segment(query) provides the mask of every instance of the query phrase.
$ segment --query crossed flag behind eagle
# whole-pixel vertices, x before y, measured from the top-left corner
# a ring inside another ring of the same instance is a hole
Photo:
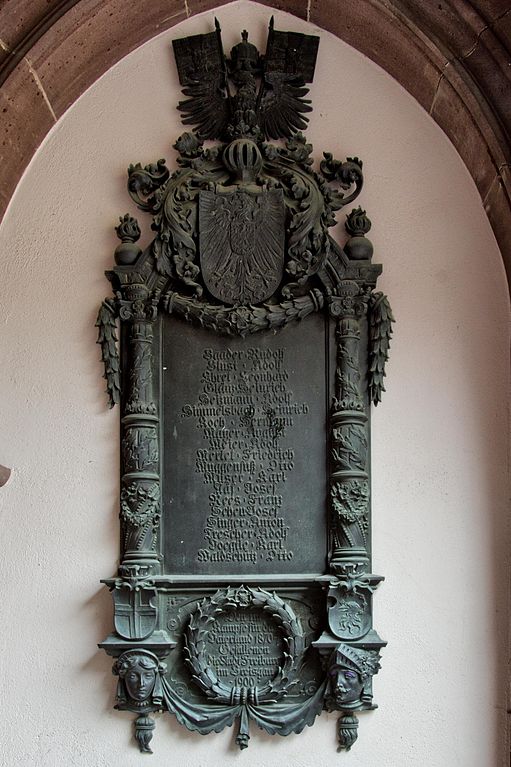
[[[184,116],[183,123],[194,126],[199,139],[232,139],[246,135],[257,140],[285,138],[306,127],[308,120],[304,114],[311,111],[310,101],[305,98],[309,89],[303,86],[313,80],[319,41],[319,37],[292,32],[275,31],[272,17],[269,27],[266,52],[264,56],[260,55],[255,45],[248,42],[248,32],[242,31],[242,42],[233,47],[230,59],[226,58],[223,51],[220,26],[215,18],[215,32],[173,40],[173,44],[179,77],[186,99],[177,105]]]

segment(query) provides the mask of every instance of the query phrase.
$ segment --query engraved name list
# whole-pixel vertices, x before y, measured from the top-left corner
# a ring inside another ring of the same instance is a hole
[[[198,562],[219,561],[256,563],[262,559],[270,563],[273,559],[290,561],[295,553],[286,546],[289,529],[280,513],[283,503],[282,487],[295,470],[295,451],[289,447],[282,447],[286,432],[294,427],[296,420],[309,413],[307,402],[295,402],[288,384],[289,375],[285,363],[286,350],[281,347],[274,349],[260,349],[250,346],[246,349],[204,350],[203,355],[205,366],[201,379],[202,386],[196,405],[185,404],[181,417],[194,417],[202,434],[204,446],[196,450],[195,470],[212,491],[209,495],[209,512],[203,529],[206,546],[197,551]]]
[[[230,339],[221,345],[209,335],[194,351],[189,347],[180,362],[190,366],[188,382],[170,394],[172,402],[171,464],[188,462],[180,479],[171,471],[170,480],[173,485],[180,485],[184,493],[172,495],[170,503],[193,506],[196,522],[192,535],[183,532],[182,545],[175,540],[171,545],[174,552],[182,546],[189,565],[212,567],[215,572],[258,569],[284,569],[297,558],[298,533],[307,508],[308,493],[295,492],[308,470],[305,444],[312,424],[310,399],[306,388],[299,380],[299,353],[287,341],[292,335],[282,333],[257,346],[257,339]],[[176,516],[171,504],[170,519]],[[167,434],[169,425],[167,417],[164,425]]]

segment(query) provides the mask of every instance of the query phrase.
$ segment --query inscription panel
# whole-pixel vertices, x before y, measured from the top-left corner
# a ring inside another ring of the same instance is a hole
[[[230,686],[263,687],[269,679],[273,679],[284,659],[285,644],[279,621],[258,608],[249,606],[218,615],[208,625],[201,656],[202,664],[214,670],[221,682]],[[318,631],[322,625],[324,609],[322,588],[316,587],[301,591],[297,589],[291,592],[279,591],[279,595],[294,612],[304,633],[304,650],[298,679],[290,687],[285,700],[303,700],[314,694],[324,677],[319,656],[311,646],[312,642],[318,638]],[[177,651],[170,654],[166,660],[168,682],[181,697],[196,703],[202,699],[198,685],[190,683],[190,670],[185,661],[184,638],[191,616],[197,609],[197,593],[190,591],[167,595],[163,603],[164,618],[163,624],[178,644]]]
[[[256,609],[244,609],[216,618],[208,634],[205,649],[207,665],[214,669],[220,680],[233,686],[252,687],[264,684],[275,676],[282,661],[282,642],[276,623]]]
[[[163,318],[162,349],[163,389],[163,527],[165,567],[167,572],[213,574],[323,572],[326,553],[326,469],[325,320],[315,315],[302,324],[291,324],[275,334],[226,339],[171,318]]]

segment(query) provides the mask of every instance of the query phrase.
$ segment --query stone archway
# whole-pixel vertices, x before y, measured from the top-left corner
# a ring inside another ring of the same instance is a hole
[[[260,0],[266,4],[308,20],[329,31],[372,59],[403,85],[431,115],[453,143],[475,181],[485,209],[499,245],[510,284],[511,278],[511,5],[509,0],[446,0],[433,3],[406,0]],[[21,176],[41,141],[65,110],[105,71],[139,45],[189,16],[225,4],[222,0],[144,0],[127,4],[121,0],[6,0],[0,11],[0,159],[0,216],[4,213]]]

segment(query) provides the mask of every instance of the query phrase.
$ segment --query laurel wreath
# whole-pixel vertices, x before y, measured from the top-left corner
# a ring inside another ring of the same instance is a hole
[[[203,327],[224,335],[245,337],[246,335],[266,330],[276,330],[291,322],[301,320],[313,313],[322,309],[324,304],[324,298],[320,290],[314,289],[307,294],[278,304],[263,304],[259,306],[251,306],[229,307],[221,305],[214,305],[194,298],[183,296],[174,291],[169,291],[163,296],[162,305],[165,311],[170,314],[177,314],[186,320],[195,322]]]
[[[192,614],[184,636],[184,652],[185,660],[192,673],[192,678],[206,696],[218,703],[236,706],[247,703],[257,704],[275,702],[285,696],[293,685],[297,683],[296,676],[299,660],[304,648],[304,636],[299,621],[291,608],[275,594],[262,590],[242,587],[237,589],[229,588],[217,591],[212,597],[203,599]],[[219,679],[216,673],[206,662],[206,645],[208,634],[214,623],[221,615],[240,609],[257,607],[275,621],[283,639],[283,650],[281,662],[274,677],[263,685],[249,688],[233,686]]]

